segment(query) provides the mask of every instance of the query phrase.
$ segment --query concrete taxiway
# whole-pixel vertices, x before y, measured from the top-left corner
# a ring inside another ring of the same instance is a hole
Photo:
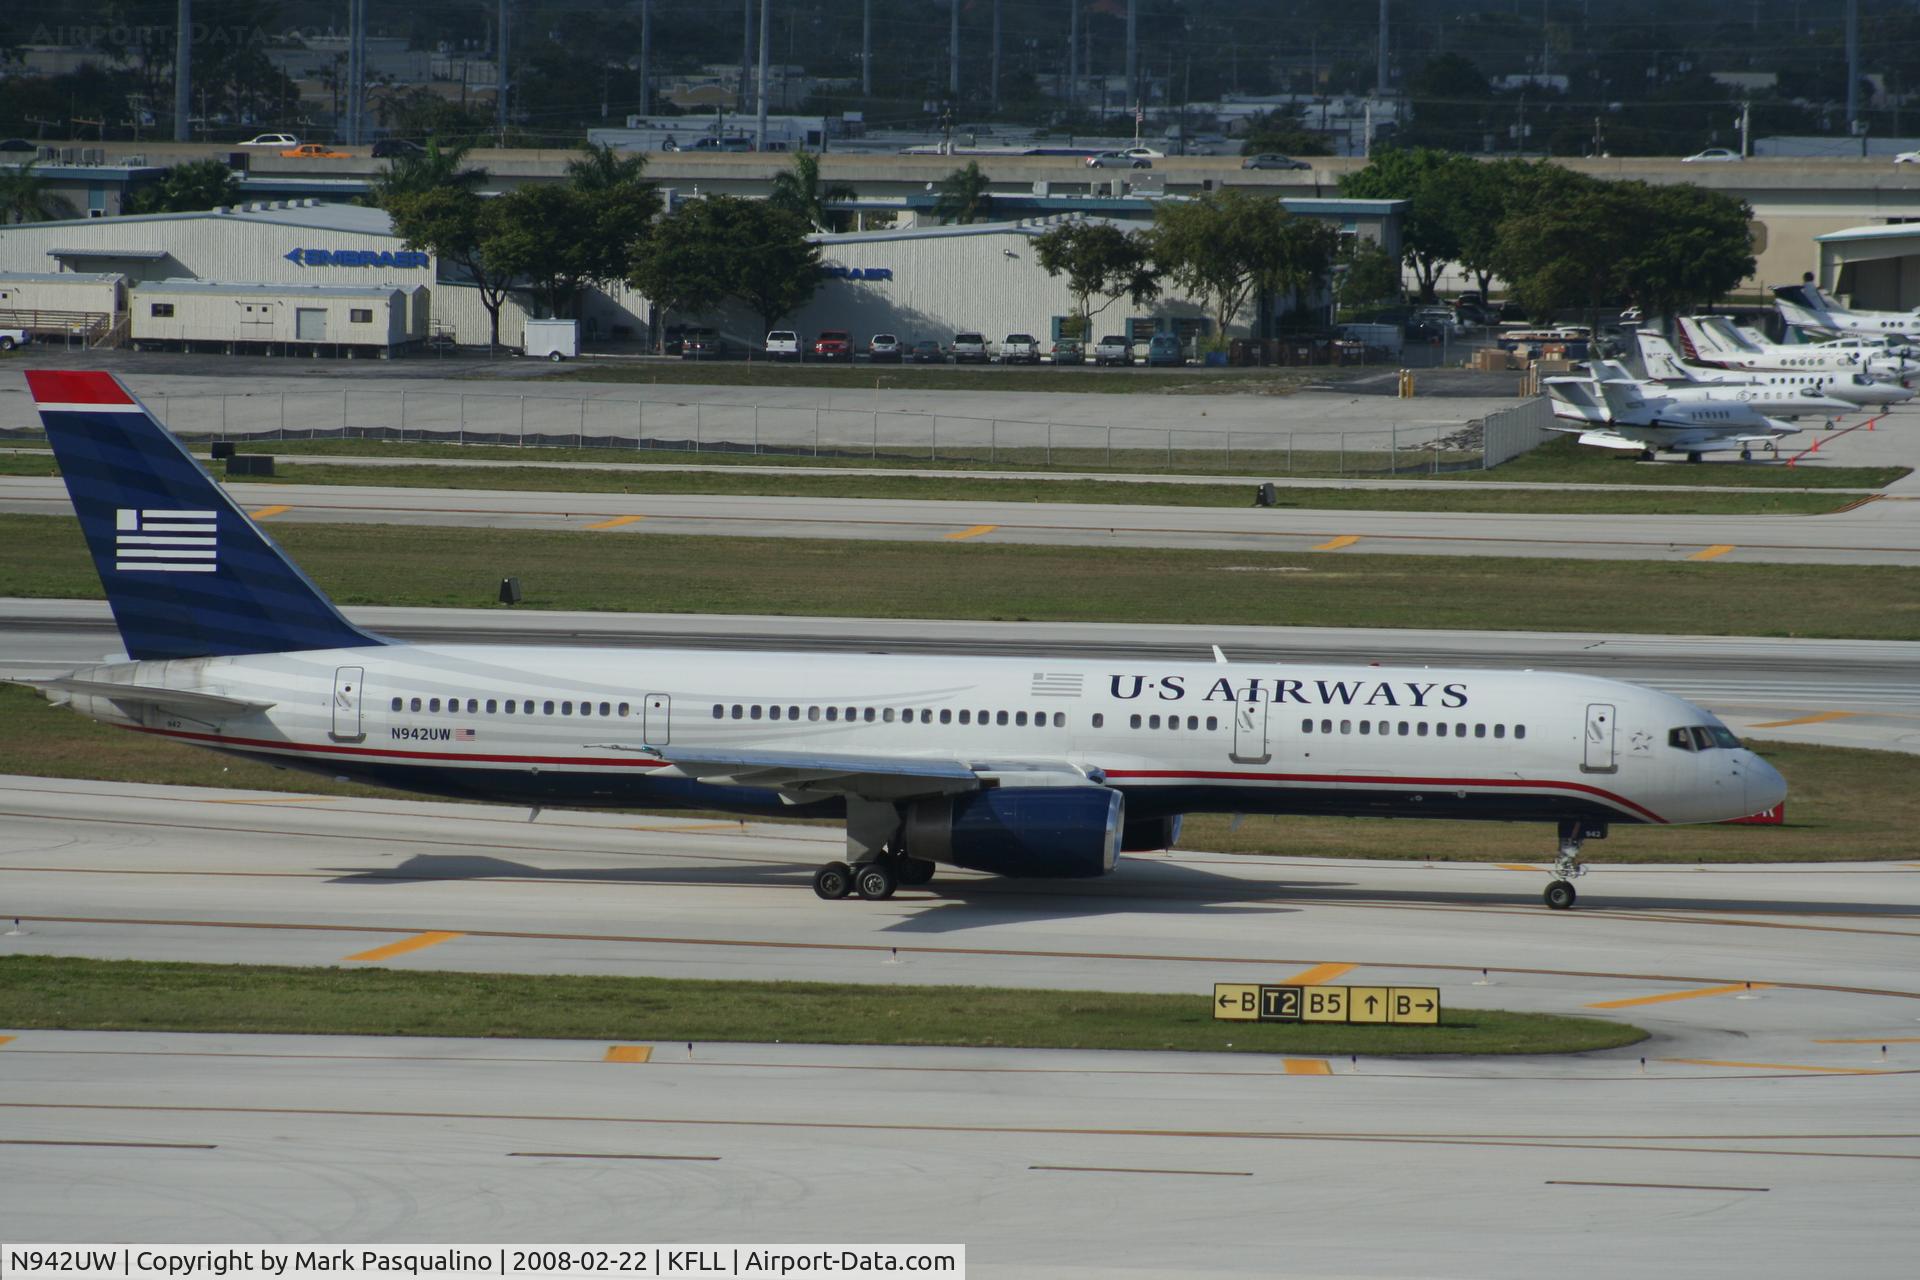
[[[228,487],[236,500],[255,509],[272,508],[270,526],[305,523],[539,530],[597,530],[622,537],[664,534],[936,542],[955,539],[1053,545],[1361,554],[1475,555],[1679,561],[1710,557],[1735,562],[1910,566],[1920,564],[1920,500],[1889,498],[1822,516],[1647,516],[1385,512],[1135,506],[1032,502],[939,501],[753,496],[566,494],[544,492],[236,483]],[[72,510],[62,481],[52,477],[0,477],[0,512],[67,516]]]
[[[962,1240],[980,1275],[1515,1276],[1901,1274],[1919,1243],[1920,1135],[1909,1121],[1920,1049],[1920,865],[1607,868],[1585,881],[1582,910],[1552,914],[1537,904],[1542,875],[1487,866],[1330,862],[1185,853],[1144,857],[1090,885],[1026,884],[957,875],[883,903],[818,901],[806,876],[838,843],[828,830],[498,809],[4,777],[0,785],[0,912],[0,953],[461,969],[1176,991],[1204,1000],[1213,981],[1293,979],[1439,985],[1449,1006],[1557,1011],[1631,1020],[1654,1033],[1643,1045],[1574,1059],[1280,1059],[1223,1052],[1180,1055],[660,1042],[637,1015],[630,1034],[605,1043],[1,1031],[0,1237],[190,1240]]]

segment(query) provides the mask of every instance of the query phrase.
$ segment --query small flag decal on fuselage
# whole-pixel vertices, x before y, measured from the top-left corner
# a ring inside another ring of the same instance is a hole
[[[207,510],[119,509],[116,514],[115,569],[123,571],[181,572],[216,572],[217,512]]]

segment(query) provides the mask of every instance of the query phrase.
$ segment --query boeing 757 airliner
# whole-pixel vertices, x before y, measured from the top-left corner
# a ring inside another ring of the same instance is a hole
[[[542,806],[695,807],[758,817],[845,817],[848,853],[815,873],[820,897],[887,899],[900,884],[925,884],[941,864],[1018,877],[1094,877],[1113,871],[1119,853],[1170,846],[1191,812],[1453,818],[1537,822],[1557,828],[1559,855],[1545,901],[1571,907],[1583,844],[1618,824],[1709,823],[1757,814],[1782,801],[1785,782],[1712,715],[1680,699],[1626,683],[1569,674],[1316,664],[1194,662],[762,653],[399,643],[362,630],[344,616],[115,377],[101,372],[26,373],[129,657],[33,682],[50,698],[105,723],[263,761],[433,795]]]

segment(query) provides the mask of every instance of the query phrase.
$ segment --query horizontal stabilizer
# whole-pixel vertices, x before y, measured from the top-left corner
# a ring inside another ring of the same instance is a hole
[[[34,688],[50,697],[56,693],[102,697],[124,705],[150,706],[178,712],[196,718],[208,714],[231,716],[264,711],[277,704],[271,701],[239,698],[197,690],[186,690],[67,676],[43,678],[17,678],[7,682]]]

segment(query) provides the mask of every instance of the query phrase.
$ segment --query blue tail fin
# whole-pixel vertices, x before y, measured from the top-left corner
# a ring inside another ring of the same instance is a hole
[[[354,626],[251,520],[173,436],[110,373],[29,371],[26,375],[128,653],[135,659],[162,659],[378,645],[386,642]]]

